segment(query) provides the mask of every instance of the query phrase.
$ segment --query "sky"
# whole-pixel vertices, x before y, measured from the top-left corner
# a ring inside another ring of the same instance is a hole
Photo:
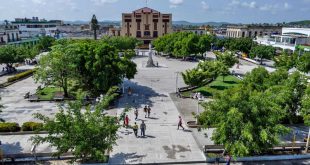
[[[147,6],[163,13],[172,13],[174,22],[183,20],[191,22],[208,22],[212,21],[219,22],[242,23],[273,23],[286,22],[310,19],[310,0],[148,0]],[[80,20],[87,21],[91,19],[92,14],[96,14],[98,21],[109,20],[117,21],[121,20],[121,13],[127,13],[146,6],[146,0],[0,0],[0,20],[12,20],[16,18],[32,17],[34,16],[47,19],[58,19],[68,21],[73,21]]]

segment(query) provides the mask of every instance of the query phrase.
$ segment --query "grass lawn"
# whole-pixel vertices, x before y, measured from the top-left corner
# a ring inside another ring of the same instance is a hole
[[[196,89],[191,91],[183,92],[182,95],[186,97],[188,97],[192,94],[191,93],[199,92],[206,97],[212,97],[217,94],[226,89],[231,88],[238,85],[241,81],[237,77],[230,75],[229,76],[225,76],[224,81],[222,76],[219,76],[218,78],[207,85]]]
[[[51,100],[53,99],[56,92],[62,92],[63,90],[61,88],[57,87],[46,87],[37,92],[37,95],[39,99],[46,100]]]

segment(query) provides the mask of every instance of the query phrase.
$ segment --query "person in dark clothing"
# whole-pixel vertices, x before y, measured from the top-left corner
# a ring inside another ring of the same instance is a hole
[[[143,137],[145,137],[145,134],[146,126],[143,120],[141,124],[140,123],[141,135]]]
[[[184,127],[182,125],[182,120],[181,116],[179,116],[178,127],[179,130],[179,127],[182,127],[184,131]]]
[[[150,118],[151,110],[150,106],[148,106],[147,110],[148,118]]]

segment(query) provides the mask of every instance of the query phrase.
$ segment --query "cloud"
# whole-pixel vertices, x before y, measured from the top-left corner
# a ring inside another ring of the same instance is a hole
[[[209,6],[205,1],[201,1],[202,8],[205,10],[209,10],[210,7]]]
[[[47,0],[30,0],[35,4],[42,5],[46,5],[47,4]]]
[[[96,4],[97,5],[102,5],[108,3],[115,3],[119,1],[117,0],[89,0],[92,2]]]
[[[183,4],[184,1],[182,0],[169,0],[170,4],[170,8],[175,8]]]
[[[239,0],[232,0],[232,1],[229,5],[229,6],[233,7],[237,7],[252,8],[257,8],[257,4],[256,1],[246,2],[242,2]]]

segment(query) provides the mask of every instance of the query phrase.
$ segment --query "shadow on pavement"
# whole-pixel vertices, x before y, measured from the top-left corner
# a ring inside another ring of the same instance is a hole
[[[2,144],[2,147],[1,147],[4,153],[4,155],[9,154],[17,154],[22,153],[23,149],[20,144],[20,142],[15,142],[17,143],[6,143]]]
[[[113,164],[117,165],[131,163],[138,163],[142,161],[143,157],[146,157],[146,155],[139,155],[135,152],[136,153],[125,153],[121,152],[123,153],[118,153],[109,158],[109,164]],[[127,159],[127,163],[126,161]]]
[[[160,100],[160,97],[164,98],[168,97],[167,95],[156,93],[152,88],[145,86],[140,85],[137,83],[130,81],[126,81],[125,85],[126,91],[125,89],[125,94],[121,97],[118,103],[118,107],[120,108],[133,107],[142,108],[146,105],[153,106],[154,100],[152,100],[152,98],[159,97]],[[127,94],[128,88],[130,87],[132,91],[132,94],[130,95]]]

